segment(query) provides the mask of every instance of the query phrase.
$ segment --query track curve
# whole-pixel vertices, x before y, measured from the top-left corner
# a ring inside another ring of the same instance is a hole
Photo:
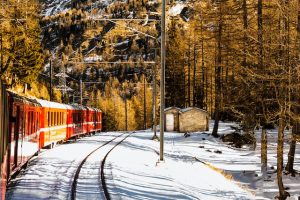
[[[83,166],[85,165],[87,160],[94,154],[98,154],[95,152],[98,152],[99,154],[100,149],[104,149],[103,148],[117,139],[125,135],[125,134],[129,134],[121,140],[116,143],[112,148],[107,149],[105,155],[101,161],[100,168],[100,175],[98,176],[101,180],[101,182],[99,182],[99,190],[104,192],[103,198],[104,196],[106,199],[110,199],[105,180],[104,169],[106,159],[108,156],[112,151],[115,148],[119,145],[133,133],[124,133],[117,136],[103,144],[99,146],[92,151],[86,156],[84,158],[80,163],[78,166],[73,179],[71,190],[71,200],[75,200],[78,186],[78,183],[80,179],[79,177],[82,171]],[[105,153],[105,148],[104,151]]]

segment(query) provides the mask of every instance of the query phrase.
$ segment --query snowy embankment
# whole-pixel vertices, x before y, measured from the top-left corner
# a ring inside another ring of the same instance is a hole
[[[106,173],[110,174],[111,179],[109,180],[110,188],[114,192],[114,197],[121,196],[125,199],[253,199],[271,199],[275,197],[278,192],[276,178],[276,148],[277,134],[276,130],[268,130],[268,164],[269,162],[268,180],[262,180],[260,169],[260,142],[259,139],[255,150],[253,150],[249,147],[244,147],[240,149],[232,147],[215,138],[211,137],[208,132],[198,133],[193,133],[190,137],[186,138],[181,133],[165,133],[165,162],[158,162],[158,158],[159,142],[150,140],[152,136],[152,132],[139,132],[125,142],[123,146],[115,150],[109,158],[109,165]],[[297,199],[300,194],[300,178],[298,174],[295,178],[288,175],[284,177],[284,183],[291,195],[290,199]],[[230,126],[235,125],[232,123],[220,123],[219,134],[225,134],[233,132]],[[300,171],[300,164],[298,156],[300,155],[300,146],[298,143],[295,161],[295,169]],[[285,164],[289,145],[285,143]],[[205,162],[208,166],[196,161],[195,158],[199,161]],[[259,130],[256,135],[259,138]],[[212,121],[210,130],[212,130]]]
[[[254,199],[253,195],[219,173],[202,163],[195,160],[193,156],[177,148],[178,142],[175,138],[184,138],[182,135],[166,133],[165,158],[164,162],[158,162],[157,150],[159,149],[159,143],[155,141],[150,140],[152,132],[139,132],[131,137],[120,147],[113,151],[109,158],[105,174],[109,174],[107,182],[109,189],[112,194],[112,199],[137,199],[207,199]]]

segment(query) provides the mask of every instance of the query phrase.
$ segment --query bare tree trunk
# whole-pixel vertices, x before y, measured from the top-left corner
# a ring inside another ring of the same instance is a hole
[[[248,15],[247,4],[247,0],[243,0],[242,8],[243,10],[243,17],[244,39],[243,56],[243,64],[246,65],[247,61],[247,52],[248,40],[247,36],[248,22]]]
[[[290,145],[290,147],[288,155],[288,160],[285,170],[292,174],[292,176],[295,176],[294,170],[293,165],[294,167],[294,162],[296,146],[296,134],[299,133],[299,124],[294,124],[292,130]]]
[[[282,178],[283,166],[283,156],[284,138],[284,126],[285,128],[284,115],[282,111],[279,117],[279,125],[278,132],[277,157],[277,180],[279,191],[278,199],[283,200],[285,200],[289,194],[286,192],[284,187]]]
[[[294,172],[295,172],[293,167],[294,165],[294,160],[296,148],[296,134],[299,134],[300,132],[300,124],[298,120],[297,119],[292,121],[294,121],[294,122],[292,130],[290,145],[290,147],[288,155],[288,161],[285,170],[290,173],[291,173],[293,177],[295,175]],[[297,32],[297,36],[298,44],[296,44],[296,48],[297,52],[300,48],[299,47],[300,29],[300,0],[298,0],[298,13]],[[297,92],[296,97],[296,101],[299,102],[299,98],[298,96],[299,90],[297,87],[296,92]],[[299,108],[294,108],[294,112],[297,114],[299,114]],[[297,54],[296,56],[296,58],[297,56],[299,61],[299,57]]]
[[[259,53],[259,61],[258,63],[260,68],[262,68],[263,62],[263,26],[262,9],[262,0],[258,0],[257,10],[258,20],[258,37]]]
[[[264,178],[265,176],[266,178],[267,168],[267,132],[265,128],[263,126],[261,136],[261,170]]]
[[[213,129],[212,134],[212,136],[217,137],[219,137],[218,133],[218,129],[220,117],[220,112],[221,92],[221,76],[220,78],[221,72],[222,52],[221,46],[222,30],[223,26],[222,15],[221,3],[220,1],[219,10],[220,10],[219,15],[218,29],[217,38],[217,51],[218,49],[217,58],[216,69],[215,82],[216,86],[215,95],[215,120]]]

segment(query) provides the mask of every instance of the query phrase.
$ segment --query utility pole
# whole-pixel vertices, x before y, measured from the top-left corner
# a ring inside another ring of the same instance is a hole
[[[153,106],[153,129],[154,135],[153,137],[154,139],[157,138],[156,131],[156,65],[153,65],[153,88],[152,86],[153,90],[152,89],[153,93],[153,96],[152,94],[153,100],[152,99]],[[155,61],[156,59],[156,54],[157,56],[156,48],[155,50]]]
[[[146,111],[146,78],[144,73],[144,79],[143,77],[144,81],[143,79],[144,85],[144,130],[148,129],[147,128],[147,124]]]
[[[1,59],[0,64],[0,75],[1,77],[2,73],[3,62],[4,64],[3,59],[3,37],[1,32],[0,34],[0,40],[1,44],[0,49],[1,53],[0,51],[1,54],[0,59]]]
[[[127,93],[125,90],[125,96],[124,94],[125,98],[125,131],[128,131],[128,115],[127,111],[128,113],[127,106]]]
[[[84,104],[83,103],[83,94],[81,93],[83,93],[82,89],[83,91],[82,86],[82,78],[80,78],[80,105]]]
[[[52,61],[51,58],[49,63],[50,65],[50,101],[53,101],[53,87],[52,89],[53,85],[53,70],[52,65]]]
[[[193,51],[194,55],[194,62],[193,77],[193,88],[192,92],[193,96],[193,105],[195,108],[196,104],[195,90],[196,84],[196,45],[194,44],[194,50],[193,48],[194,52]],[[194,41],[195,43],[195,34],[194,36]]]
[[[164,118],[165,100],[165,57],[166,45],[165,36],[166,26],[165,21],[166,15],[165,10],[166,12],[166,0],[162,0],[162,8],[161,27],[161,77],[160,91],[161,95],[160,110],[160,161],[163,161],[164,159]]]

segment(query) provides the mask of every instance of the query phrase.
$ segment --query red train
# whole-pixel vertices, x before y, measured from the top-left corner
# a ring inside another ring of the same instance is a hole
[[[11,92],[6,92],[2,87],[2,92],[0,91],[1,98],[0,105],[0,153],[1,169],[0,196],[0,200],[5,199],[6,184],[9,177],[16,172],[35,154],[42,148],[47,146],[51,147],[59,141],[63,141],[76,136],[101,131],[102,127],[102,114],[101,110],[84,106],[62,104],[39,99],[34,99],[23,97]]]

